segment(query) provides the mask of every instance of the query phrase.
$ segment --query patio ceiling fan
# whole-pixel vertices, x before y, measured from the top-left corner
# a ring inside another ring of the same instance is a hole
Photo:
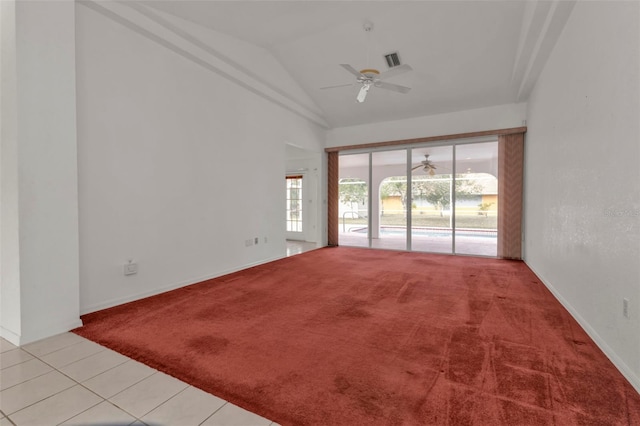
[[[361,85],[356,101],[360,103],[364,102],[371,88],[375,87],[400,93],[405,94],[409,92],[412,88],[382,81],[387,79],[413,70],[410,65],[404,64],[395,66],[388,71],[382,72],[373,68],[367,68],[359,70],[348,64],[340,64],[341,67],[357,78],[355,83],[344,84],[332,86],[322,87],[321,90],[352,86],[357,83]],[[368,35],[373,28],[372,22],[366,22],[363,27],[365,31]],[[368,53],[367,51],[367,62],[369,62]]]
[[[429,154],[425,154],[425,160],[422,160],[421,163],[416,166],[412,168],[412,170],[416,170],[417,169],[422,168],[424,172],[429,174],[430,176],[434,176],[435,174],[436,167],[430,159],[429,161]]]

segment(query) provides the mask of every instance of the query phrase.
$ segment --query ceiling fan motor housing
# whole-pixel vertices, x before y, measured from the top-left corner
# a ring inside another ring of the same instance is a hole
[[[375,69],[364,69],[359,71],[361,74],[367,76],[365,77],[373,78],[379,75],[380,73],[381,72]]]

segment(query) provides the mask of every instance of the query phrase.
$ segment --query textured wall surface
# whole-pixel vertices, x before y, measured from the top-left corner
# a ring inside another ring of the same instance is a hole
[[[634,384],[640,390],[640,167],[640,132],[638,118],[640,114],[640,56],[639,2],[578,2],[534,90],[529,104],[525,159],[525,260],[560,299]],[[629,319],[623,316],[623,301],[629,299]]]

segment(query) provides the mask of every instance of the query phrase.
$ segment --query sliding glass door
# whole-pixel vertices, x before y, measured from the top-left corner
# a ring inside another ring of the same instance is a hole
[[[498,142],[494,142],[460,145],[456,146],[455,224],[455,252],[461,254],[468,254],[488,256],[497,256],[498,182],[497,174],[498,166]]]
[[[452,190],[453,146],[448,146],[416,148],[412,150],[412,185],[411,234],[411,249],[415,251],[446,253],[452,253],[453,247],[453,219],[451,206]]]
[[[407,147],[349,154],[343,153],[339,157],[340,245],[431,252],[493,256],[497,256],[498,141],[446,143]]]
[[[381,248],[405,250],[407,246],[407,206],[408,202],[407,193],[408,184],[407,175],[407,149],[377,152],[372,153],[372,212],[378,212],[372,216],[372,239],[371,246],[375,248]]]
[[[370,170],[370,153],[341,156],[339,162],[339,186],[338,190],[339,198],[339,230],[338,239],[339,245],[362,247],[370,247],[369,218],[369,192]]]

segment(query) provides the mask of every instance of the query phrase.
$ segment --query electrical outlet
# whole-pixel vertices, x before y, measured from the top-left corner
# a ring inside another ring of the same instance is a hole
[[[623,316],[628,319],[630,318],[629,305],[629,299],[627,298],[623,298]]]
[[[133,262],[134,261],[130,260],[124,266],[124,275],[132,275],[137,274],[138,270],[138,264]]]
[[[256,237],[254,239],[254,244],[258,245],[257,244],[259,243],[259,239],[260,238]]]

